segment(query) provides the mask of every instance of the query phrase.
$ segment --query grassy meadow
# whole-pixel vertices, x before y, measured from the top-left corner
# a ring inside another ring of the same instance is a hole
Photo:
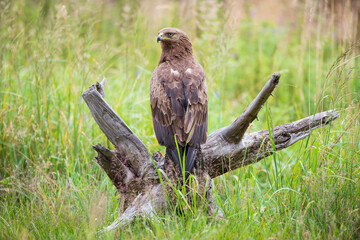
[[[360,35],[360,4],[356,1],[287,1],[283,0],[251,1],[149,1],[98,1],[92,0],[66,1],[2,0],[0,6],[0,239],[75,239],[112,238],[201,239],[360,239],[360,56],[360,42],[356,42]],[[182,219],[172,214],[166,214],[151,222],[141,219],[121,230],[116,237],[111,233],[98,233],[117,217],[119,197],[113,185],[94,159],[95,153],[90,146],[97,143],[113,148],[94,121],[81,95],[91,84],[106,77],[105,98],[152,152],[165,149],[157,144],[152,125],[149,97],[149,84],[151,73],[157,65],[161,50],[156,40],[158,30],[168,26],[179,27],[190,35],[196,57],[206,71],[209,96],[209,133],[229,124],[244,110],[274,72],[281,72],[280,84],[264,109],[248,131],[257,131],[300,119],[321,111],[336,109],[342,115],[329,126],[313,131],[310,137],[257,163],[234,171],[214,179],[214,192],[219,207],[223,210],[225,219],[215,219],[200,215]]]

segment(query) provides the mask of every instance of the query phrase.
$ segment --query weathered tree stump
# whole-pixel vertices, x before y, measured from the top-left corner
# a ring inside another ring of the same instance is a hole
[[[119,216],[106,230],[111,231],[134,221],[136,217],[151,217],[174,204],[174,198],[168,197],[174,189],[182,187],[181,174],[173,167],[172,162],[158,152],[150,154],[143,143],[130,129],[120,117],[107,103],[104,99],[104,87],[105,81],[92,86],[81,95],[87,104],[95,120],[108,139],[115,146],[116,152],[99,145],[92,146],[98,153],[97,162],[104,170],[121,195]],[[211,195],[211,179],[243,166],[257,162],[277,151],[290,146],[309,135],[312,130],[328,124],[339,116],[337,112],[332,110],[319,113],[297,121],[272,128],[271,140],[268,130],[254,132],[249,134],[245,133],[251,122],[257,118],[257,114],[279,83],[280,74],[275,73],[245,111],[229,126],[219,129],[209,135],[206,143],[201,146],[201,152],[197,156],[198,167],[196,167],[192,183],[187,185],[187,192],[192,191],[199,194],[206,206],[206,211],[208,215],[216,214],[221,215],[221,211],[217,209]],[[189,194],[184,197],[184,201],[192,201],[193,195]]]

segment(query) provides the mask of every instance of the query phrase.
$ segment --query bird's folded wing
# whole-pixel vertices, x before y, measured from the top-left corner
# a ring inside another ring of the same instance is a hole
[[[165,66],[159,66],[154,72],[152,76],[150,89],[151,105],[152,110],[154,127],[157,138],[160,144],[174,149],[174,136],[176,133],[177,141],[181,146],[185,146],[187,141],[192,146],[197,146],[206,141],[207,123],[207,90],[205,78],[205,72],[198,63],[191,72],[182,73]]]
[[[184,82],[185,88],[187,105],[184,122],[184,127],[185,133],[187,137],[187,141],[190,146],[198,147],[202,143],[206,141],[207,134],[208,112],[208,104],[207,87],[205,79],[205,73],[200,65],[192,69],[191,73],[186,73]]]

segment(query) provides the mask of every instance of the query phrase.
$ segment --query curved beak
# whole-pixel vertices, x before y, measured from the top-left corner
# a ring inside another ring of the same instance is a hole
[[[160,33],[157,38],[157,43],[162,40],[163,40],[162,36],[163,38],[163,33]]]

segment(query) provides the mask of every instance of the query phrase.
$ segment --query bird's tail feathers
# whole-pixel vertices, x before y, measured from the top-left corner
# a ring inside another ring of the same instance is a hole
[[[166,148],[166,153],[171,160],[175,163],[175,165],[181,169],[182,169],[181,163],[180,159],[184,158],[183,157],[184,148],[180,147],[179,148],[179,152],[176,148],[174,149]],[[180,158],[179,158],[179,154],[180,155]]]
[[[180,147],[179,145],[179,151],[178,149],[174,149],[166,148],[166,153],[170,159],[174,162],[176,166],[178,166],[181,171],[182,171],[183,167],[184,151],[185,153],[185,170],[186,176],[188,176],[192,170],[194,166],[197,153],[197,149],[189,146],[185,147]]]
[[[194,166],[196,158],[197,153],[197,149],[189,146],[188,147],[186,150],[185,163],[185,172],[189,174],[192,170]]]

